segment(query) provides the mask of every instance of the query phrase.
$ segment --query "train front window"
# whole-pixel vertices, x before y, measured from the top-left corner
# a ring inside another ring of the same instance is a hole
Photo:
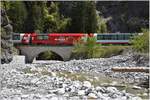
[[[13,35],[12,38],[14,40],[20,40],[20,35]]]

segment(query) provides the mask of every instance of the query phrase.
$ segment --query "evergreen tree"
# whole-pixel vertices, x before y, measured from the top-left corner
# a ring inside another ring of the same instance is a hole
[[[72,10],[71,17],[72,18],[70,30],[72,32],[86,32],[85,27],[85,18],[86,20],[85,13],[85,2],[78,2],[73,6]]]
[[[21,1],[13,1],[11,2],[3,2],[4,7],[6,10],[8,14],[9,20],[10,18],[11,23],[13,26],[13,31],[15,32],[19,32],[17,33],[22,32],[23,32],[24,25],[27,14],[27,11],[26,11],[24,3]]]
[[[86,24],[85,22],[86,27],[86,32],[90,33],[97,32],[98,26],[97,21],[97,17],[95,3],[93,2],[85,2],[86,4],[86,10],[85,15],[88,15],[86,16],[87,18],[85,19],[86,21],[85,20]]]
[[[26,8],[28,12],[27,18],[25,24],[25,29],[23,29],[27,32],[33,32],[37,30],[42,31],[43,31],[43,23],[44,15],[43,17],[44,13],[44,10],[45,2],[41,1],[24,1],[24,2],[26,6]]]
[[[97,32],[98,27],[97,20],[97,16],[96,11],[95,2],[89,1],[80,1],[82,2],[77,2],[75,6],[73,8],[71,18],[72,18],[70,31],[73,32],[81,32],[90,33]]]
[[[142,31],[143,35],[139,35],[135,36],[133,40],[131,40],[132,46],[132,47],[136,52],[147,53],[149,52],[149,30],[147,29],[142,29]]]
[[[51,2],[50,1],[50,5],[48,4],[46,4],[50,6],[46,7],[45,6],[44,13],[44,32],[49,32],[47,33],[54,32],[63,32],[67,31],[67,26],[69,25],[70,19],[68,18],[64,18],[64,17],[60,15],[57,3]]]
[[[97,22],[98,26],[97,33],[106,33],[107,31],[107,27],[106,22],[108,22],[101,17],[102,16],[97,15]]]

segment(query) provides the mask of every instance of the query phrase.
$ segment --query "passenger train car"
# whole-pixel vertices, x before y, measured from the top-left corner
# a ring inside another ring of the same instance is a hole
[[[15,33],[14,35],[13,33],[12,39],[15,44],[34,44],[51,45],[73,45],[76,41],[83,40],[83,42],[86,42],[88,37],[94,37],[96,38],[96,42],[100,44],[129,44],[129,40],[135,36],[135,35],[139,35],[139,33],[101,33],[103,34],[99,33],[91,33],[87,34],[83,33],[51,33],[45,34],[47,33],[42,34],[32,33]],[[140,36],[142,34],[141,32]]]
[[[132,39],[135,34],[131,33],[106,33],[104,34],[96,34],[96,36],[95,36],[97,40],[96,42],[102,44],[129,44],[131,37]]]

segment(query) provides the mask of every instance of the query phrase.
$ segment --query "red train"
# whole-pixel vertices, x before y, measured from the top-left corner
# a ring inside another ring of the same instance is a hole
[[[92,33],[88,34],[82,33],[50,33],[48,34],[44,33],[46,34],[29,33],[20,33],[18,34],[13,34],[12,39],[15,44],[34,44],[51,45],[73,45],[76,41],[83,40],[83,42],[86,42],[87,38],[90,37],[94,37],[96,38],[96,42],[102,44],[129,44],[129,39],[135,35],[137,35],[140,33],[102,33],[104,34],[96,33]]]
[[[38,44],[53,45],[72,45],[77,41],[81,40],[82,38],[83,42],[84,40],[85,42],[88,35],[87,34],[79,33],[60,33],[62,34],[58,33],[43,34],[29,33],[23,33],[19,34],[13,34],[13,41],[14,43],[29,44]]]

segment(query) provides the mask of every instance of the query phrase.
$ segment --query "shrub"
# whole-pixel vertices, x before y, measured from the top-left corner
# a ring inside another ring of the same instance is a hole
[[[149,30],[147,29],[142,29],[143,33],[143,35],[135,36],[135,37],[132,41],[131,39],[132,47],[133,49],[138,52],[144,53],[148,53],[149,51]]]
[[[125,48],[128,48],[125,46],[106,46],[104,47],[100,47],[101,51],[100,50],[101,54],[100,52],[100,57],[105,57],[103,58],[108,57],[109,57],[121,54]]]
[[[88,58],[95,58],[99,57],[100,53],[99,50],[100,52],[100,44],[98,44],[96,43],[96,39],[91,37],[92,38],[88,38],[86,43],[85,46],[87,57]]]
[[[88,38],[86,43],[82,43],[82,41],[79,41],[75,43],[75,47],[73,51],[73,58],[92,58],[99,57],[99,52],[100,48],[98,47],[101,45],[97,44],[96,43],[96,39],[91,37],[89,38]]]
[[[84,44],[80,41],[76,43],[75,42],[75,47],[73,51],[72,58],[79,59],[95,58],[106,57],[110,57],[116,55],[121,54],[125,47],[126,49],[126,46],[102,46],[99,44],[97,44],[95,38],[88,38],[86,43],[84,43]]]

